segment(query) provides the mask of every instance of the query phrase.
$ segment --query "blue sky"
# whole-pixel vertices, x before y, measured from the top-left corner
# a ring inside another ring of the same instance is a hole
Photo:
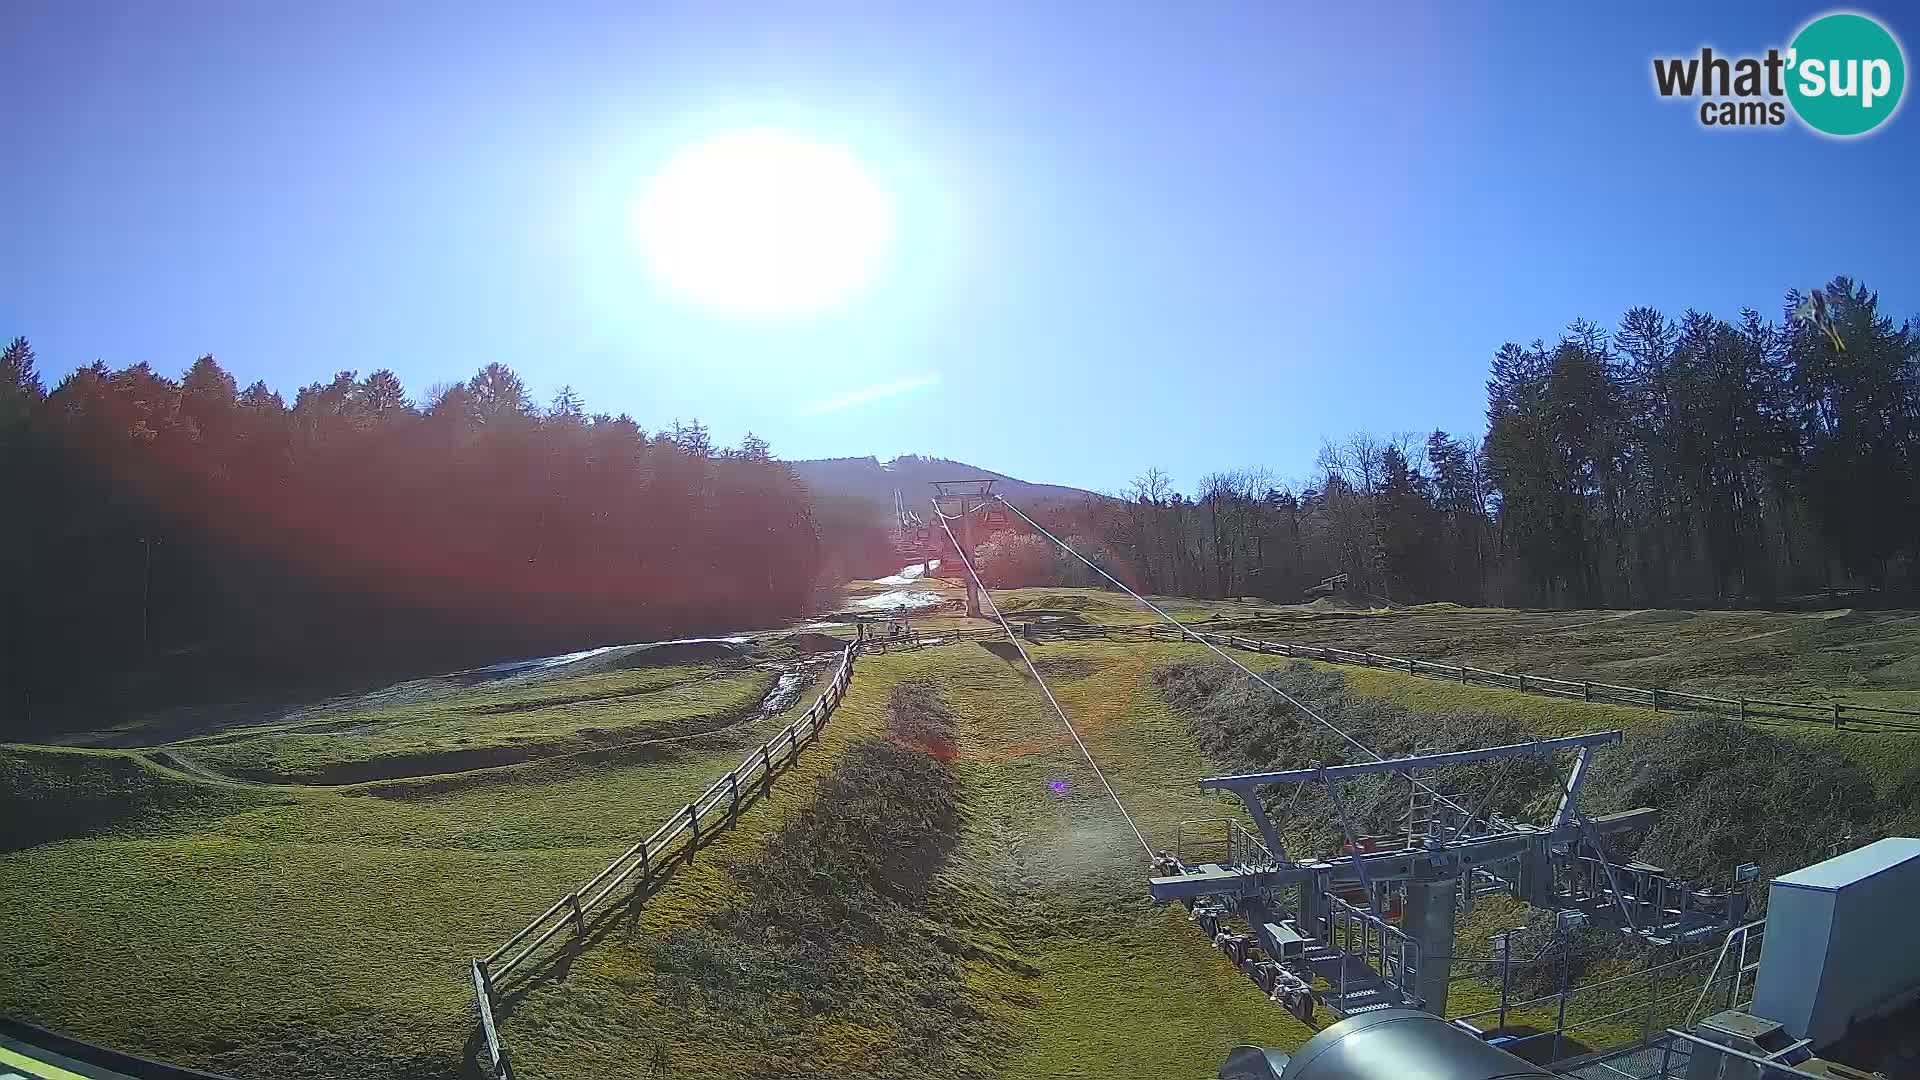
[[[27,334],[51,377],[96,358],[178,372],[202,352],[286,392],[344,369],[393,368],[414,393],[498,359],[518,369],[542,399],[569,383],[597,410],[626,411],[650,428],[698,416],[726,443],[752,428],[787,457],[933,452],[1036,480],[1115,490],[1152,464],[1190,490],[1204,471],[1257,464],[1303,475],[1323,435],[1482,427],[1487,360],[1503,341],[1550,337],[1576,316],[1612,323],[1630,305],[1776,313],[1782,292],[1847,272],[1876,288],[1896,316],[1920,311],[1913,268],[1920,123],[1910,106],[1873,136],[1845,143],[1787,130],[1704,131],[1688,105],[1654,97],[1650,57],[1781,45],[1823,5],[1338,5],[1327,11],[1271,4],[645,4],[12,4],[0,16],[5,259],[0,260],[0,335]],[[674,150],[715,132],[768,125],[847,146],[894,199],[897,233],[869,288],[829,311],[795,317],[741,319],[689,306],[652,279],[625,223],[643,182]],[[1870,6],[1912,49],[1920,24],[1902,8]]]

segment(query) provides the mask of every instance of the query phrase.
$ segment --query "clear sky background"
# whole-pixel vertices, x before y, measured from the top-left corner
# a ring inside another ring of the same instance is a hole
[[[751,428],[787,458],[931,452],[1037,480],[1113,490],[1152,464],[1189,491],[1205,471],[1257,464],[1301,476],[1323,436],[1409,430],[1482,431],[1487,360],[1503,341],[1551,337],[1576,316],[1612,324],[1629,305],[1778,314],[1782,293],[1848,272],[1879,291],[1892,314],[1920,312],[1915,266],[1920,120],[1911,102],[1878,134],[1845,143],[1787,130],[1703,131],[1689,105],[1654,96],[1650,57],[1781,45],[1824,5],[1617,5],[941,4],[196,3],[66,3],[1,6],[0,335],[27,334],[50,381],[93,358],[180,373],[200,353],[286,393],[343,369],[393,368],[415,394],[497,359],[518,369],[541,400],[570,383],[594,411],[628,412],[649,429],[697,416],[728,444]],[[636,192],[672,151],[716,131],[763,124],[845,144],[894,198],[898,235],[869,289],[830,311],[745,320],[688,306],[651,279],[626,225]],[[1903,6],[1867,6],[1903,38],[1912,61],[1920,24]]]

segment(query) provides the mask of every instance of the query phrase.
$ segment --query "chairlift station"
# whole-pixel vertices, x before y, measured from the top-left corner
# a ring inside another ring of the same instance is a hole
[[[1578,802],[1594,749],[1621,741],[1622,732],[1610,731],[1497,747],[1277,772],[1216,776],[1199,781],[1201,789],[1232,792],[1242,800],[1256,831],[1229,821],[1223,860],[1189,863],[1178,852],[1162,854],[1147,885],[1155,902],[1186,904],[1198,924],[1262,989],[1305,1019],[1316,1002],[1341,1018],[1373,1010],[1408,1007],[1444,1014],[1456,911],[1491,892],[1506,892],[1536,907],[1562,913],[1563,922],[1601,926],[1657,944],[1706,940],[1732,929],[1746,912],[1745,895],[1730,889],[1706,888],[1673,878],[1656,866],[1612,861],[1606,840],[1649,828],[1658,810],[1646,808],[1589,818]],[[1453,764],[1574,752],[1554,819],[1544,824],[1515,823],[1485,813],[1485,805],[1466,810],[1467,797],[1434,792],[1414,779],[1416,774]],[[1339,816],[1346,851],[1333,859],[1295,860],[1261,802],[1263,788],[1323,783]],[[1397,774],[1414,785],[1406,832],[1390,838],[1355,834],[1340,792],[1342,781],[1367,774]]]

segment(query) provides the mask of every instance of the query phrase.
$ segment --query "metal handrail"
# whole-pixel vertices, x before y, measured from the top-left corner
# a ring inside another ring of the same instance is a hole
[[[1734,939],[1738,937],[1741,943],[1741,957],[1734,973],[1734,996],[1738,998],[1740,978],[1746,973],[1744,961],[1748,940],[1757,926],[1764,937],[1765,920],[1757,920],[1733,929],[1723,941],[1712,970],[1702,987],[1694,1005],[1685,1016],[1686,1023],[1691,1027],[1705,1002],[1715,980],[1733,945]]]
[[[1568,995],[1604,988],[1683,965],[1702,961],[1710,955],[1704,951],[1658,965],[1569,989]],[[1561,995],[1553,994],[1508,1005],[1508,1012],[1557,1001]],[[1499,1014],[1497,1007],[1450,1018],[1454,1021],[1469,1021]]]
[[[1665,1032],[1671,1039],[1675,1038],[1750,1062],[1786,1075],[1806,1078],[1810,1080],[1830,1080],[1830,1078],[1802,1070],[1790,1065],[1761,1057],[1670,1027]],[[1666,1080],[1672,1046],[1669,1040],[1660,1073],[1661,1080]]]

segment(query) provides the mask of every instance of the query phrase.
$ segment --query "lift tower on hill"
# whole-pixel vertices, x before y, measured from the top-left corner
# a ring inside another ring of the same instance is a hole
[[[984,531],[1006,527],[1007,519],[993,492],[995,479],[932,481],[936,493],[932,500],[935,509],[959,546],[959,559],[943,560],[939,569],[940,576],[960,576],[966,588],[966,615],[971,618],[982,617],[977,584],[964,566],[974,565],[974,542],[976,523]]]

